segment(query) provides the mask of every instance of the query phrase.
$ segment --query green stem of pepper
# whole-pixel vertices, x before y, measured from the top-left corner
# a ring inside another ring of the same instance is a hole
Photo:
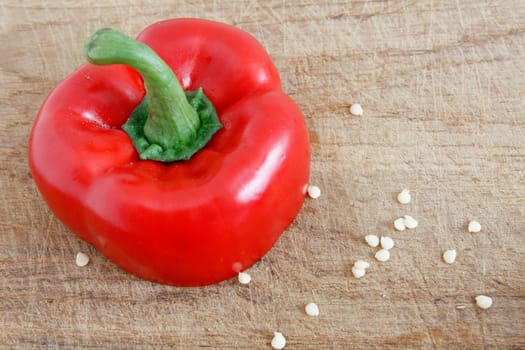
[[[167,162],[189,158],[207,143],[213,134],[222,127],[211,104],[200,89],[195,93],[186,93],[182,88],[176,76],[167,64],[148,46],[109,28],[105,28],[97,31],[87,39],[84,49],[85,56],[90,63],[98,65],[125,64],[135,69],[143,78],[146,91],[145,100],[137,108],[123,128],[130,136],[142,159],[152,159]],[[202,111],[208,114],[203,116]]]

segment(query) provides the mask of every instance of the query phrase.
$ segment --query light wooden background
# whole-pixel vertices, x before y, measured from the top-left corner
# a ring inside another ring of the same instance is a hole
[[[525,2],[521,0],[384,1],[378,0],[344,1],[312,0],[284,1],[24,1],[2,0],[0,8],[0,348],[85,348],[128,349],[155,348],[268,349],[273,331],[281,331],[288,339],[287,349],[524,349],[525,341]],[[48,211],[29,175],[26,157],[29,131],[39,107],[52,88],[83,62],[82,44],[85,37],[100,27],[110,26],[134,36],[150,23],[164,18],[198,16],[233,24],[255,35],[269,51],[281,73],[284,88],[303,110],[312,140],[312,182],[321,186],[324,195],[316,201],[307,200],[298,218],[272,251],[250,270],[254,282],[244,287],[233,280],[205,288],[183,289],[148,283],[123,272],[62,226]],[[396,243],[390,262],[380,264],[373,261],[374,250],[364,244],[363,236],[372,233],[392,236]],[[393,232],[392,221],[403,214],[412,214],[421,223],[415,231]],[[374,262],[364,278],[356,281],[349,270],[358,257]],[[493,308],[481,312],[472,299],[480,293],[494,297]],[[93,261],[86,268],[77,268],[73,260],[78,250],[88,252]],[[443,249],[458,249],[457,263],[449,267],[440,260]],[[413,202],[403,207],[394,198],[404,186],[412,190]],[[304,303],[316,301],[322,313],[317,319],[305,316]],[[484,231],[470,235],[465,228],[471,217],[480,220]],[[356,100],[366,109],[363,117],[350,116],[349,105]]]

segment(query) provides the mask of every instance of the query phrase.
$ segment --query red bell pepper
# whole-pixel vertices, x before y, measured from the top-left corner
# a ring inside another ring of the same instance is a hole
[[[231,277],[258,261],[271,247],[297,214],[303,202],[309,175],[309,146],[307,130],[300,110],[282,90],[277,70],[262,46],[250,35],[232,26],[200,19],[177,19],[155,23],[142,32],[136,41],[111,30],[100,30],[87,40],[85,51],[89,64],[85,64],[59,84],[45,101],[39,112],[30,137],[29,154],[30,167],[37,186],[50,208],[62,222],[81,238],[93,245],[118,266],[146,280],[182,286],[195,286],[215,283]]]

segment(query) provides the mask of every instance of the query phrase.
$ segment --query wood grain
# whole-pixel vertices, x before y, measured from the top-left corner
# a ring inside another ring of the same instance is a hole
[[[392,1],[369,0],[353,1],[298,0],[294,1],[57,1],[3,1],[0,5],[0,141],[0,348],[68,348],[140,349],[157,348],[268,349],[273,331],[281,331],[288,340],[287,349],[525,349],[525,2],[520,0]],[[134,36],[150,23],[164,18],[200,16],[233,24],[255,35],[269,51],[280,71],[284,87],[303,110],[312,137],[312,182],[321,186],[324,195],[316,201],[307,200],[299,217],[263,260],[250,269],[254,282],[245,287],[232,280],[206,288],[182,289],[144,282],[118,269],[61,225],[48,210],[31,180],[26,159],[28,136],[38,108],[53,87],[83,61],[81,48],[84,38],[99,27],[110,26]],[[380,264],[373,261],[374,250],[364,245],[364,234],[392,235],[396,243],[390,262]],[[393,233],[392,221],[407,212],[420,220],[416,231]],[[365,278],[354,280],[349,268],[358,257],[373,262]],[[472,299],[480,293],[494,297],[493,308],[480,312]],[[412,190],[413,201],[404,207],[394,200],[397,192],[406,187]],[[78,250],[88,252],[93,261],[85,268],[77,268],[73,260]],[[458,249],[457,263],[450,267],[441,261],[442,250]],[[302,308],[310,300],[319,304],[321,316],[308,318]],[[477,218],[483,226],[482,232],[470,235],[465,228],[470,218]],[[349,105],[358,100],[366,112],[361,118],[349,115]]]

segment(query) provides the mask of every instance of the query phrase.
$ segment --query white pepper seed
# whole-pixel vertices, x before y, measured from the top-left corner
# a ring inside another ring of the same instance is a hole
[[[404,231],[406,227],[405,224],[404,218],[399,218],[394,221],[394,228],[399,231]]]
[[[443,254],[443,259],[446,263],[451,264],[453,264],[454,263],[457,256],[457,254],[456,250],[452,249],[450,250],[446,250]]]
[[[370,267],[370,263],[367,262],[362,260],[358,260],[354,263],[354,267],[358,269],[362,269],[364,270]]]
[[[408,189],[404,189],[398,194],[397,198],[399,203],[403,204],[407,204],[411,201],[411,197],[410,192]]]
[[[81,252],[78,252],[76,256],[76,265],[80,267],[84,267],[85,266],[89,263],[90,259],[89,256]]]
[[[404,223],[407,229],[413,229],[417,227],[418,225],[418,224],[417,220],[412,217],[413,216],[405,215],[404,218]]]
[[[315,199],[319,198],[321,194],[321,191],[319,187],[314,185],[309,185],[307,188],[307,192],[310,198]]]
[[[286,340],[282,333],[278,332],[274,332],[274,336],[271,342],[271,345],[273,349],[279,350],[284,348],[286,344]]]
[[[363,277],[366,273],[365,269],[361,269],[354,266],[353,268],[352,266],[352,273],[355,278],[359,278]]]
[[[375,258],[379,261],[382,262],[386,262],[390,257],[390,252],[386,249],[381,249],[375,254]]]
[[[479,222],[475,220],[473,220],[469,222],[468,227],[468,231],[471,233],[477,233],[481,231],[481,226]]]
[[[475,297],[476,302],[478,306],[479,307],[483,309],[487,309],[491,307],[493,302],[492,298],[487,296],[481,295]]]
[[[355,116],[362,116],[363,114],[363,110],[362,106],[358,103],[355,103],[351,105],[350,109],[350,113]]]
[[[392,238],[391,237],[383,236],[381,238],[381,247],[384,249],[389,250],[393,248],[394,246],[394,242]]]
[[[238,279],[239,283],[244,284],[249,284],[251,281],[251,276],[249,273],[243,272],[239,272],[238,275]]]
[[[376,235],[367,235],[366,237],[365,235],[365,240],[370,247],[377,247],[379,244],[379,237]]]
[[[310,302],[312,303],[308,303],[305,307],[305,311],[307,315],[312,316],[319,316],[319,309],[317,304]]]

